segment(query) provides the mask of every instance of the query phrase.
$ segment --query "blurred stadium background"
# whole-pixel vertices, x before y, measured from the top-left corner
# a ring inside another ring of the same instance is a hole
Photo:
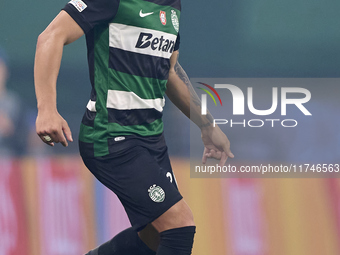
[[[81,254],[110,238],[129,224],[124,212],[115,196],[93,179],[82,163],[79,156],[76,142],[65,148],[58,146],[52,149],[41,143],[35,134],[36,106],[33,83],[33,68],[35,45],[38,35],[68,1],[6,1],[0,1],[0,59],[8,66],[7,92],[0,95],[0,127],[5,126],[7,113],[12,124],[7,125],[7,135],[0,132],[0,255],[58,255]],[[168,101],[164,112],[165,132],[174,169],[181,191],[193,210],[198,229],[193,254],[258,255],[317,255],[321,254],[334,255],[340,254],[340,183],[338,179],[194,179],[189,176],[189,122]],[[340,1],[275,0],[209,1],[182,1],[180,62],[190,77],[298,77],[321,78],[340,77],[340,32]],[[58,109],[68,122],[75,138],[90,93],[85,44],[83,38],[65,48],[58,84]],[[339,110],[332,109],[329,118],[334,117],[335,121],[310,132],[306,129],[307,136],[323,131],[334,137],[330,147],[325,140],[320,153],[334,152],[332,160],[339,160]],[[276,155],[287,155],[280,160],[298,160],[302,148],[282,142],[280,146],[275,148]],[[249,144],[238,143],[237,132],[230,137],[234,151],[258,146],[259,140],[249,140]],[[318,89],[326,97],[334,95],[334,91]],[[266,147],[268,160],[273,160],[271,145]],[[287,154],[292,147],[296,153]],[[1,105],[9,98],[11,103]],[[308,146],[318,146],[319,141]],[[179,121],[185,124],[178,128]]]

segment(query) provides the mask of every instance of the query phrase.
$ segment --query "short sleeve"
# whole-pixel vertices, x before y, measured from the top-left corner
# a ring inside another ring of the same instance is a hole
[[[65,11],[74,19],[83,30],[85,34],[91,30],[95,26],[104,23],[108,22],[114,18],[117,12],[120,0],[72,0],[62,9]]]
[[[180,34],[178,33],[174,48],[174,52],[175,51],[179,50],[180,42]]]

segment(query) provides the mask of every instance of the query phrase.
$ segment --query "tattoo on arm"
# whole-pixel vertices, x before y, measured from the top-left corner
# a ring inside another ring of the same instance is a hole
[[[174,68],[176,73],[180,79],[184,82],[188,89],[190,93],[191,101],[193,103],[198,107],[201,108],[201,101],[199,97],[195,91],[186,73],[181,66],[178,61],[177,61]],[[199,127],[201,128],[210,126],[213,122],[213,118],[209,111],[208,113],[207,111],[206,120],[208,122],[200,124]]]

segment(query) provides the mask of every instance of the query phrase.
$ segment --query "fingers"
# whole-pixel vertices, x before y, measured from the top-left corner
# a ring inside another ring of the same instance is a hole
[[[219,166],[223,166],[229,157],[234,159],[234,156],[230,149],[230,143],[226,135],[218,128],[214,129],[210,132],[202,132],[201,137],[202,135],[202,140],[205,146],[205,148],[202,159],[202,163],[205,164],[208,158],[213,158],[219,160]]]
[[[230,143],[228,142],[229,143],[225,144],[224,143],[223,150],[226,154],[228,157],[233,158],[234,158],[234,154],[231,152],[230,147]]]
[[[224,151],[222,152],[218,150],[205,148],[204,151],[202,159],[202,163],[205,164],[206,164],[208,158],[213,158],[219,160],[220,160],[218,165],[222,167],[226,162],[229,157],[233,158],[234,156],[230,150],[228,152]]]
[[[45,134],[41,135],[38,134],[42,141],[47,144],[51,146],[55,146],[54,145],[52,138],[50,136]]]
[[[209,149],[205,147],[203,154],[202,161],[203,164],[205,164],[207,160],[207,158],[214,158],[220,160],[218,159],[222,159],[221,158],[222,153],[220,151],[213,149]]]
[[[73,140],[72,136],[71,131],[66,121],[64,121],[62,128],[62,132],[58,133],[60,135],[59,138],[61,140],[59,140],[61,144],[65,147],[69,146],[68,145],[68,144],[67,140],[71,142],[73,142]]]
[[[220,161],[218,165],[221,167],[224,166],[228,158],[228,156],[226,152],[222,152],[221,155]]]
[[[234,158],[234,154],[232,153],[230,149],[227,151],[226,152],[227,156],[231,158]]]
[[[73,142],[72,134],[70,129],[66,121],[65,120],[65,125],[63,127],[63,131],[68,141]]]
[[[53,132],[44,132],[43,134],[39,133],[38,134],[42,141],[51,146],[54,146],[54,143],[58,143],[60,142],[63,146],[67,146],[68,145],[64,135],[59,133],[60,132],[55,131]]]
[[[209,153],[209,149],[205,148],[203,152],[202,161],[203,164],[207,164],[206,163]]]
[[[69,146],[68,145],[67,138],[66,140],[65,136],[63,132],[59,132],[57,133],[56,134],[54,140],[56,143],[60,143],[59,142],[65,147]]]
[[[37,132],[38,136],[40,137],[43,142],[51,146],[54,146],[54,143],[60,143],[65,147],[69,146],[67,140],[73,142],[71,131],[66,121],[62,124],[62,126],[59,130],[57,129],[52,129],[52,128],[48,131],[41,132]]]
[[[232,158],[234,158],[234,154],[231,152],[230,148],[230,144],[224,146],[223,151],[221,154],[220,163],[219,161],[219,166],[224,166],[226,162],[229,157]]]
[[[211,151],[210,149],[209,157],[217,159],[220,159],[222,154],[222,153],[221,151],[212,149]]]

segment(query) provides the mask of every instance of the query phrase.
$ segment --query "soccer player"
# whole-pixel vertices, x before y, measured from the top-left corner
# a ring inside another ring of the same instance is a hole
[[[88,51],[88,60],[92,90],[90,99],[80,127],[79,143],[80,153],[85,164],[95,177],[117,195],[125,208],[132,226],[120,233],[111,240],[88,253],[90,255],[141,255],[145,254],[170,255],[187,255],[191,254],[195,231],[195,225],[192,212],[180,194],[172,171],[163,134],[162,112],[165,93],[178,108],[201,128],[204,145],[203,162],[209,157],[220,159],[220,165],[224,165],[228,157],[232,157],[229,140],[219,128],[212,126],[212,119],[211,115],[201,116],[199,99],[193,90],[186,74],[178,63],[180,0],[71,0],[38,38],[34,71],[38,113],[36,124],[36,132],[45,143],[52,146],[59,142],[66,147],[73,139],[67,123],[58,113],[56,105],[56,83],[61,61],[63,46],[73,42],[85,34]],[[190,100],[194,101],[190,117]]]

